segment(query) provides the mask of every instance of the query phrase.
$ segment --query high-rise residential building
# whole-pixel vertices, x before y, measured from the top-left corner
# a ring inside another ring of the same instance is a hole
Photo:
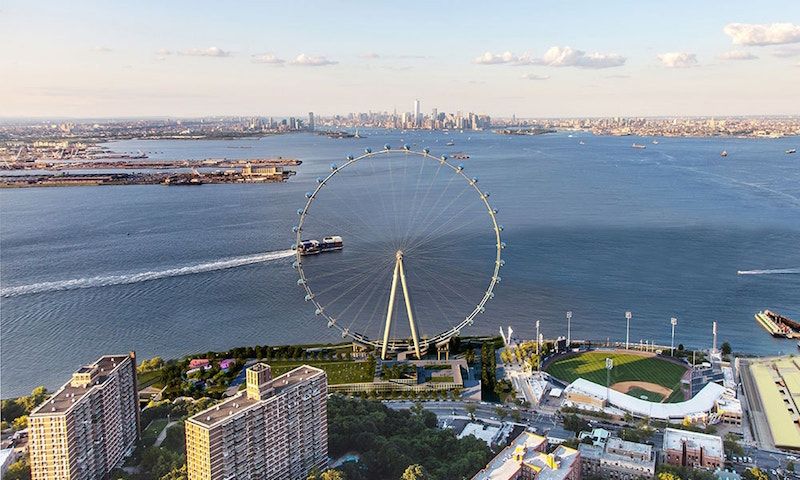
[[[72,375],[72,379],[29,415],[29,446],[32,480],[89,480],[105,478],[111,470],[121,464],[126,454],[130,453],[140,436],[140,428],[135,353],[125,355],[111,355],[101,357],[93,364],[82,367]]]
[[[414,101],[414,108],[413,115],[414,126],[419,127],[421,124],[422,119],[421,116],[421,107],[420,102],[418,99]]]
[[[273,379],[270,366],[262,362],[246,369],[246,390],[188,419],[186,423],[186,455],[189,480],[207,480],[230,479],[246,480],[267,479],[305,480],[313,467],[323,471],[327,464],[327,376],[323,370],[305,364]]]
[[[309,112],[308,117],[308,128],[311,132],[315,130],[315,117],[313,112]]]
[[[523,432],[504,449],[483,469],[474,476],[472,480],[581,480],[581,461],[580,454],[577,450],[560,445],[550,453],[546,453],[547,438],[528,432]]]

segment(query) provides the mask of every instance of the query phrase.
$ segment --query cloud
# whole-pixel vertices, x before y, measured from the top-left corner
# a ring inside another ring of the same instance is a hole
[[[484,65],[490,65],[503,64],[520,66],[525,65],[540,65],[556,67],[572,67],[596,69],[618,67],[624,65],[627,59],[620,54],[589,53],[569,47],[554,46],[547,50],[541,58],[535,57],[527,53],[518,56],[509,51],[498,54],[487,52],[474,59],[473,63]]]
[[[773,53],[774,56],[780,58],[789,58],[793,57],[800,56],[800,46],[796,46],[792,47],[785,47],[777,49]]]
[[[264,53],[260,54],[252,55],[251,60],[253,63],[257,63],[277,65],[283,65],[286,60],[279,58],[272,53]]]
[[[376,53],[372,52],[368,52],[363,54],[359,55],[359,58],[370,60],[372,60],[380,58],[380,55]]]
[[[164,48],[160,48],[160,49],[156,51],[156,53],[157,55],[162,57],[165,56],[172,55],[173,52],[171,50]]]
[[[226,51],[221,49],[217,47],[212,46],[204,49],[200,49],[196,48],[178,51],[178,55],[189,56],[217,57],[228,57],[232,55],[231,51]]]
[[[324,56],[320,56],[308,55],[301,53],[293,60],[289,64],[296,66],[325,66],[338,64],[338,61],[329,60]]]
[[[109,53],[113,51],[111,48],[104,46],[97,46],[93,48],[94,53],[95,52],[102,53]]]
[[[522,75],[522,78],[528,80],[546,80],[550,78],[550,76],[548,75],[543,75],[528,73]]]
[[[800,25],[789,23],[755,24],[729,23],[723,29],[724,33],[731,37],[734,44],[740,45],[759,46],[798,43],[800,42]]]
[[[724,53],[719,56],[720,59],[725,60],[751,60],[758,59],[758,57],[750,52],[741,51],[737,50],[732,50],[734,51],[729,51]]]
[[[657,57],[663,66],[670,68],[687,68],[697,66],[698,62],[695,54],[682,52],[668,52],[670,53],[659,54]]]

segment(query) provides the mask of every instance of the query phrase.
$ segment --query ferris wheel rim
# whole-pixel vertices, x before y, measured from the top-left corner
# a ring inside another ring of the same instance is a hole
[[[308,283],[303,266],[302,256],[298,248],[302,241],[303,228],[310,209],[323,187],[342,170],[365,159],[381,155],[396,154],[414,155],[438,162],[443,166],[449,167],[455,174],[459,175],[477,192],[491,219],[495,238],[495,259],[492,275],[483,296],[470,313],[449,329],[420,340],[420,345],[425,348],[445,341],[460,334],[463,329],[474,324],[474,320],[479,314],[484,313],[486,303],[494,297],[494,289],[501,279],[499,272],[504,263],[501,252],[505,247],[500,234],[502,228],[497,221],[497,210],[490,205],[488,192],[481,191],[477,184],[477,179],[466,176],[462,165],[452,165],[446,155],[436,156],[430,154],[430,150],[426,148],[420,151],[411,150],[407,145],[398,150],[392,150],[388,144],[382,149],[374,151],[368,148],[359,156],[346,156],[346,162],[340,166],[332,164],[328,175],[318,180],[314,191],[306,194],[307,200],[303,208],[298,210],[299,222],[293,229],[295,234],[295,261],[292,266],[299,272],[298,285],[302,286],[306,294],[305,301],[310,302],[315,306],[315,316],[320,316],[326,320],[328,328],[334,328],[340,332],[342,338],[351,338],[355,343],[380,348],[382,343],[379,339],[372,339],[364,334],[339,324],[339,319],[333,317],[325,311],[325,306],[320,303]],[[397,351],[407,347],[407,341],[403,339],[389,339],[389,351]]]

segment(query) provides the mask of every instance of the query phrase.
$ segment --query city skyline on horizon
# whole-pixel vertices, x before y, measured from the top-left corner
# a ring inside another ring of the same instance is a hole
[[[213,116],[299,115],[310,110],[322,116],[371,111],[411,111],[414,99],[422,99],[424,113],[435,105],[441,112],[470,111],[499,117],[540,118],[602,117],[774,116],[792,115],[800,97],[794,85],[800,82],[800,4],[779,0],[756,7],[745,1],[730,2],[722,13],[709,3],[680,2],[668,10],[640,4],[599,5],[583,1],[568,10],[517,2],[500,11],[478,2],[458,6],[437,2],[405,8],[385,4],[320,6],[249,3],[237,9],[220,10],[213,3],[159,5],[151,3],[109,6],[96,1],[67,6],[52,2],[42,8],[11,0],[0,11],[0,28],[7,50],[0,62],[6,75],[0,86],[1,118],[190,118]]]

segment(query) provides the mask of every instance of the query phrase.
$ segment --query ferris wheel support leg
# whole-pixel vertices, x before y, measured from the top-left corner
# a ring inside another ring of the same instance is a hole
[[[419,341],[417,332],[411,307],[411,304],[404,271],[402,257],[401,255],[398,259],[398,264],[401,282],[406,308],[416,355],[418,359],[421,359]]]
[[[386,359],[387,348],[388,344],[390,329],[393,312],[394,301],[396,296],[397,284],[398,276],[400,271],[400,262],[398,261],[395,265],[391,287],[387,313],[383,338],[381,357],[382,361]]]

